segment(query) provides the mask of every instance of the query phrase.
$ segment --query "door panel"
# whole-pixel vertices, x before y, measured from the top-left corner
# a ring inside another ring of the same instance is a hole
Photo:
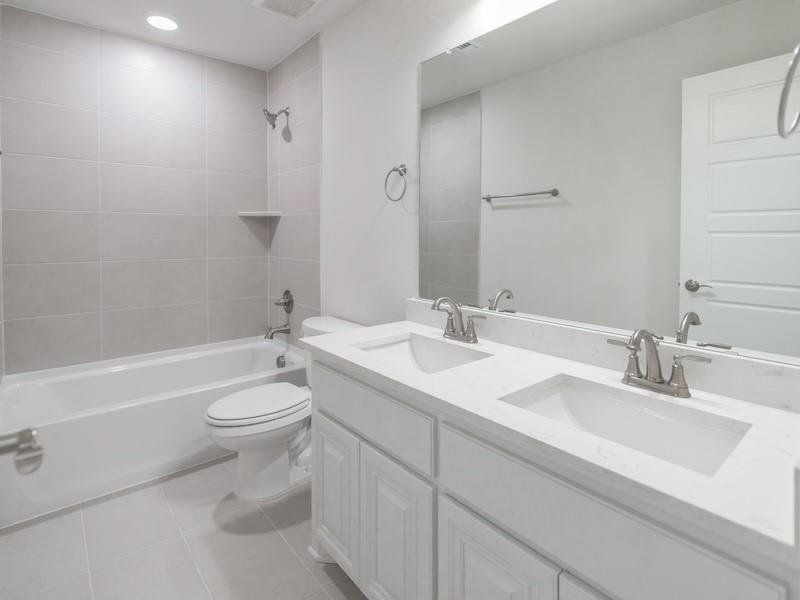
[[[315,538],[336,561],[353,579],[357,579],[359,532],[358,471],[359,439],[320,414],[315,412],[312,427],[313,434],[312,525]]]
[[[782,56],[684,80],[683,99],[681,271],[680,292],[680,312],[696,311],[704,322],[697,335],[705,341],[729,343],[735,346],[777,354],[800,355],[800,270],[795,259],[800,251],[800,136],[785,141],[777,135],[777,104],[789,57]],[[682,284],[691,278],[713,286],[691,293]]]
[[[557,595],[557,577],[560,569],[503,534],[450,499],[441,497],[439,501],[439,599],[444,600],[555,600]]]
[[[362,441],[360,454],[362,531],[361,536],[362,560],[361,587],[372,600],[429,600],[433,598],[433,487]]]

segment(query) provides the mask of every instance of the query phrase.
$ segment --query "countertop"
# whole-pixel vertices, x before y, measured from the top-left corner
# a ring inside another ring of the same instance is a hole
[[[795,468],[800,457],[800,415],[693,389],[691,398],[680,399],[624,385],[620,379],[626,361],[621,353],[619,372],[486,340],[468,346],[492,355],[485,359],[431,374],[363,350],[356,345],[380,339],[412,333],[442,340],[441,330],[409,321],[402,321],[302,339],[300,343],[310,350],[314,358],[402,400],[410,401],[419,407],[470,424],[486,434],[500,436],[496,443],[518,449],[524,458],[624,504],[660,512],[663,521],[677,523],[680,529],[695,528],[720,543],[730,539],[773,559],[793,565],[797,556],[795,533]],[[560,374],[576,376],[668,403],[684,406],[748,423],[752,426],[713,476],[694,471],[555,421],[499,399]]]

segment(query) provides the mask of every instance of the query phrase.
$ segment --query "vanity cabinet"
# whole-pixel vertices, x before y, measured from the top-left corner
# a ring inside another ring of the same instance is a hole
[[[317,412],[314,416],[313,438],[314,447],[312,527],[316,545],[338,563],[372,600],[433,600],[434,487],[324,415]]]
[[[445,497],[440,497],[438,505],[439,517],[439,600],[557,600],[559,568],[507,536],[453,501]]]
[[[617,600],[787,600],[786,586],[617,504],[606,500],[567,479],[517,456],[514,452],[486,440],[485,434],[462,423],[455,427],[446,416],[429,414],[314,362],[313,545],[339,563],[371,600],[606,600],[605,596],[567,573],[573,573]],[[439,577],[434,582],[434,564]]]

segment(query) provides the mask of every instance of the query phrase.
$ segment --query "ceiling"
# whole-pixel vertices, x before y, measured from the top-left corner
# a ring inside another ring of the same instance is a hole
[[[421,99],[423,109],[510,78],[577,55],[652,31],[738,1],[733,0],[613,0],[559,0],[489,33],[475,40],[480,48],[464,53],[454,50],[452,54],[442,54],[423,63]]]
[[[266,70],[275,64],[327,25],[352,10],[364,0],[320,0],[319,4],[305,16],[298,20],[270,13],[253,5],[251,0],[5,0],[4,4],[127,35]],[[180,24],[178,31],[170,32],[155,30],[145,23],[145,16],[152,12],[165,13],[175,18]]]

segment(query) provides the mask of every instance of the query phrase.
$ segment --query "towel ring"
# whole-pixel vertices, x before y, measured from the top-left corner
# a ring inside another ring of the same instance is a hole
[[[785,81],[780,100],[778,119],[778,129],[779,135],[783,138],[787,138],[797,131],[800,121],[800,111],[796,114],[790,127],[787,130],[786,115],[787,106],[792,86],[797,68],[800,61],[800,43],[794,50],[792,59]]]
[[[407,168],[405,164],[400,164],[400,165],[392,168],[387,174],[385,180],[385,193],[388,199],[393,202],[396,202],[402,199],[405,195],[407,188],[407,182],[406,178]],[[390,177],[393,173],[398,173],[402,179],[403,185],[401,193],[398,197],[392,197],[389,192],[388,186]]]

